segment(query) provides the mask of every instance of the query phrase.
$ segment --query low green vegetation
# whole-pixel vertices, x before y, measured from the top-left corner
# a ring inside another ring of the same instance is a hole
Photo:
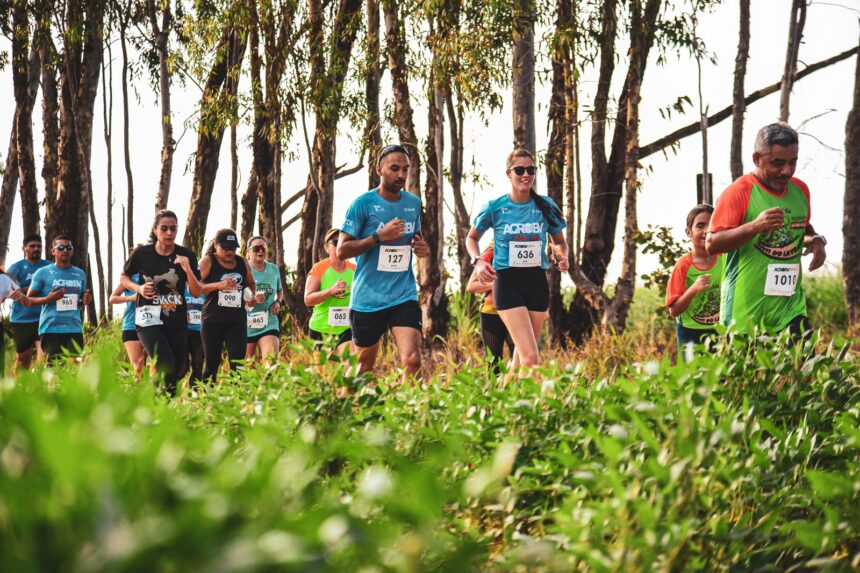
[[[388,363],[377,382],[347,377],[340,359],[302,344],[288,348],[290,362],[271,369],[250,368],[204,392],[188,392],[173,401],[155,394],[152,380],[134,381],[115,333],[98,334],[83,364],[26,373],[0,384],[0,570],[5,571],[534,571],[764,571],[857,570],[860,560],[860,365],[843,340],[815,340],[815,358],[777,342],[735,342],[686,365],[671,365],[668,358],[648,360],[648,343],[622,337],[597,338],[590,349],[565,352],[532,379],[505,386],[490,379],[473,345],[456,354],[454,338],[469,336],[467,322],[432,358],[433,376],[423,386],[393,386],[399,376]],[[597,357],[620,348],[630,362],[605,365]]]

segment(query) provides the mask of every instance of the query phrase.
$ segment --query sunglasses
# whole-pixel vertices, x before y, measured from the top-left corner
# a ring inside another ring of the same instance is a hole
[[[529,175],[535,175],[536,171],[536,167],[533,165],[529,166],[516,166],[510,169],[518,176],[522,176],[526,173]]]
[[[263,252],[265,252],[268,248],[264,245],[256,245],[251,247],[252,252],[258,253]]]
[[[162,232],[176,232],[178,228],[177,226],[160,226],[159,229]]]
[[[393,145],[389,145],[382,148],[378,156],[377,164],[379,164],[384,157],[392,153],[402,153],[409,157],[409,153],[407,149],[401,145],[395,144]]]
[[[53,248],[58,252],[69,251],[73,251],[74,249],[73,245],[69,244],[70,245],[64,245],[60,244],[62,245],[57,245]]]

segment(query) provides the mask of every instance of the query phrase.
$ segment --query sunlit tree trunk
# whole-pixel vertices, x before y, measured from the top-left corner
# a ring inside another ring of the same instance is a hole
[[[167,208],[170,190],[174,150],[173,128],[171,114],[170,76],[169,59],[169,37],[172,24],[172,15],[169,0],[162,0],[157,8],[155,0],[147,0],[146,5],[147,14],[154,44],[159,57],[159,85],[162,141],[161,168],[158,192],[155,205],[155,211]],[[161,20],[159,24],[159,15]]]
[[[736,179],[743,175],[742,143],[744,115],[746,107],[744,99],[744,87],[747,62],[749,55],[750,25],[750,0],[740,0],[739,41],[735,64],[733,91],[732,122],[730,152],[730,167],[732,179]]]
[[[113,305],[105,305],[104,296],[112,290],[110,286],[115,279],[113,272],[113,206],[114,200],[112,170],[112,119],[113,115],[112,62],[110,43],[107,45],[108,55],[107,69],[102,69],[102,100],[104,136],[107,162],[106,169],[107,195],[106,199],[107,219],[107,271],[106,280],[100,293],[103,306],[103,312],[110,320],[113,316]]]
[[[380,61],[380,10],[378,0],[366,0],[367,27],[366,50],[365,94],[367,109],[367,117],[365,131],[365,145],[367,149],[368,165],[368,190],[377,187],[379,183],[379,178],[376,172],[376,165],[375,160],[382,145],[381,134],[381,120],[379,98],[381,76]]]
[[[535,91],[535,53],[534,30],[536,14],[534,0],[514,0],[513,5],[512,68],[512,77],[513,139],[513,147],[524,148],[533,153],[536,152]]]
[[[43,159],[41,174],[43,182],[45,199],[44,203],[45,207],[44,218],[45,234],[43,238],[46,245],[50,243],[49,230],[54,227],[52,220],[56,211],[58,155],[58,139],[59,135],[58,120],[59,111],[57,74],[58,56],[51,37],[47,33],[40,49],[41,59],[42,113]],[[46,249],[45,256],[50,256]]]
[[[120,43],[122,54],[122,69],[121,73],[122,81],[123,127],[123,141],[124,163],[127,190],[124,220],[127,240],[127,249],[135,247],[134,234],[134,190],[130,151],[130,130],[128,89],[129,83],[129,67],[126,38],[127,22],[127,16],[122,15],[126,12],[122,9],[118,11]]]
[[[780,102],[779,117],[781,122],[788,122],[790,111],[790,97],[796,73],[799,50],[806,18],[806,8],[807,0],[793,0],[790,12],[788,40],[786,48],[786,54],[784,70],[780,90]]]
[[[845,172],[846,185],[844,198],[843,221],[843,256],[842,260],[845,294],[850,326],[855,334],[860,328],[860,253],[856,247],[860,242],[860,57],[857,57],[855,68],[855,82],[852,108],[849,113],[846,125],[845,154],[846,163]]]

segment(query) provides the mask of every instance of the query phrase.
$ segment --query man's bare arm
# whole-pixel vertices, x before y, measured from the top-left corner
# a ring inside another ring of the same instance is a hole
[[[708,232],[706,239],[706,247],[708,254],[715,255],[730,252],[736,250],[751,240],[757,235],[775,230],[781,227],[784,222],[784,213],[781,208],[775,207],[762,212],[755,220],[730,229],[725,229],[715,232]]]

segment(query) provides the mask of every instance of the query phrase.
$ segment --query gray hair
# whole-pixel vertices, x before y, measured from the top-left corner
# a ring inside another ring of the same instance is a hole
[[[774,145],[789,146],[798,144],[799,139],[796,131],[787,124],[782,122],[777,122],[763,127],[759,130],[755,141],[754,152],[761,154],[765,154],[769,152]]]

